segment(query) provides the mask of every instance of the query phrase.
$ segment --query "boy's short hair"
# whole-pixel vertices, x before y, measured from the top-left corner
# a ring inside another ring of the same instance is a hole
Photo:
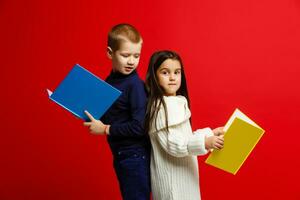
[[[120,47],[121,42],[128,40],[134,43],[137,43],[143,40],[140,34],[137,30],[136,28],[129,24],[118,24],[112,28],[108,34],[108,44],[107,44],[113,51],[117,51]]]

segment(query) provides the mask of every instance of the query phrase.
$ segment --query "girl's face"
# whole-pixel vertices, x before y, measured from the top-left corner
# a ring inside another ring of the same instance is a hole
[[[179,88],[180,88],[181,84],[181,66],[179,61],[177,60],[172,59],[168,59],[164,61],[157,70],[156,72],[156,76],[158,80],[160,86],[161,86],[165,93],[164,95],[169,96],[176,96],[176,93]]]

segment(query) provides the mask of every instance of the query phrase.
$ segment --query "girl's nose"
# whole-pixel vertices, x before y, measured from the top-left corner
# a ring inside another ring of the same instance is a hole
[[[170,80],[174,81],[175,79],[175,75],[171,74],[170,75],[169,80],[172,81]]]

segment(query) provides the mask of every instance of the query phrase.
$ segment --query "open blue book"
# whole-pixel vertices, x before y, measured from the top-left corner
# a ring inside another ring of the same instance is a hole
[[[76,116],[84,120],[88,121],[88,118],[83,111],[87,110],[95,119],[99,119],[110,107],[117,99],[121,94],[121,92],[82,67],[78,64],[76,64],[59,85],[54,92],[47,90],[50,99]]]

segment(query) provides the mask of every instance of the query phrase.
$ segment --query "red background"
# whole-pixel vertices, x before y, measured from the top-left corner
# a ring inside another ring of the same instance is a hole
[[[110,70],[110,63],[105,54],[107,33],[113,25],[124,22],[132,24],[140,31],[144,39],[141,61],[139,67],[139,73],[144,80],[149,57],[155,50],[164,49],[176,50],[182,56],[187,73],[188,85],[192,104],[193,128],[216,127],[224,124],[235,108],[239,108],[266,130],[265,134],[236,176],[224,172],[203,163],[206,156],[199,158],[201,190],[203,200],[227,199],[300,199],[299,184],[299,133],[300,89],[299,85],[300,63],[300,0],[245,0],[189,1],[155,0],[143,2],[139,0],[89,1],[70,0],[60,1],[14,1],[2,0],[0,4],[1,92],[0,186],[0,200],[17,199],[120,199],[120,194],[112,166],[112,158],[105,138],[91,135],[78,119],[48,100],[45,88],[55,89],[74,64],[78,63],[103,78],[107,76]]]

